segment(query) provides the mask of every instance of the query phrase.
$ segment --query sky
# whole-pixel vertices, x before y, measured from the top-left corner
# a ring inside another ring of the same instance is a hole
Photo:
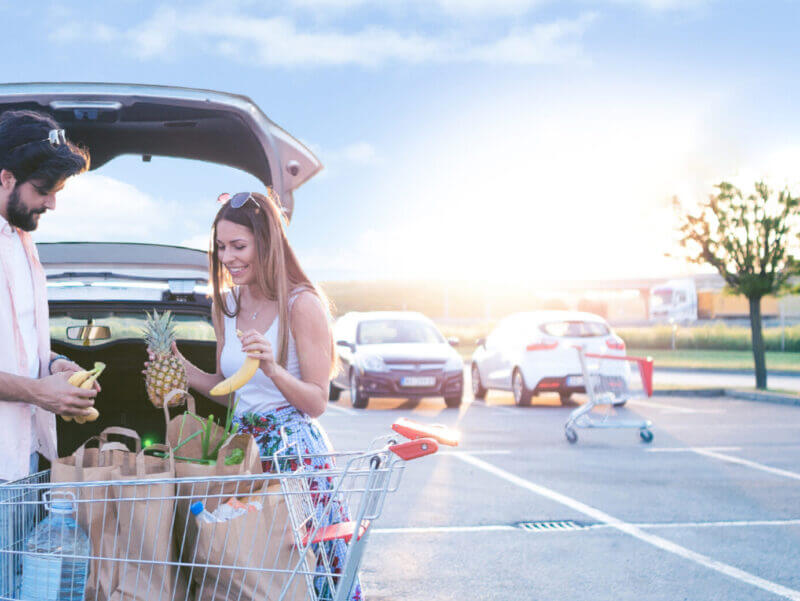
[[[760,178],[776,189],[800,183],[800,147],[798,3],[671,0],[305,0],[264,1],[72,2],[2,3],[0,17],[17,33],[2,37],[4,81],[84,81],[143,83],[212,89],[248,95],[274,121],[313,150],[326,168],[295,192],[295,212],[288,234],[305,268],[315,280],[414,278],[485,282],[678,276],[693,270],[674,253],[677,227],[671,199],[691,204],[706,197],[720,180],[730,180],[747,190]],[[262,188],[255,178],[230,168],[159,157],[146,164],[138,157],[123,157],[69,182],[55,212],[43,216],[36,241],[107,240],[179,244],[206,248],[219,192]]]

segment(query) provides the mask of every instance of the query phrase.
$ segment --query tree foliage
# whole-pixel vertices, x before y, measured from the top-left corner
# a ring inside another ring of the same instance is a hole
[[[799,263],[792,253],[797,250],[798,212],[800,200],[785,188],[775,195],[764,182],[756,182],[754,193],[744,196],[740,190],[728,182],[722,182],[716,186],[718,194],[713,195],[694,212],[682,212],[680,245],[688,251],[688,261],[699,264],[706,263],[716,268],[730,289],[753,299],[783,291],[787,288],[789,277],[798,271]]]
[[[710,264],[720,273],[730,290],[748,297],[750,307],[751,339],[755,366],[756,388],[766,389],[767,375],[760,303],[764,296],[787,290],[790,276],[797,272],[800,266],[794,254],[797,250],[800,201],[786,188],[775,195],[763,181],[755,184],[755,192],[745,197],[739,189],[725,181],[716,186],[718,193],[713,195],[694,212],[681,211],[680,244],[687,250],[689,262]]]

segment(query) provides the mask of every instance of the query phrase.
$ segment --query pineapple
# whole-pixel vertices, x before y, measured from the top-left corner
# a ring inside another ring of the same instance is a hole
[[[165,396],[175,389],[187,391],[188,383],[185,369],[180,359],[172,353],[171,345],[175,338],[175,333],[170,310],[166,311],[160,315],[154,310],[152,315],[146,313],[146,320],[143,332],[149,351],[153,354],[145,373],[145,382],[148,395],[152,404],[159,408],[163,407]],[[174,395],[168,402],[168,406],[175,406],[183,403],[185,395]]]

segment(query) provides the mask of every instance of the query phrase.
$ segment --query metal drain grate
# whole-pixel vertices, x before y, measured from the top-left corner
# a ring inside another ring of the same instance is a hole
[[[562,521],[533,521],[519,522],[513,525],[519,528],[528,531],[569,531],[580,530],[589,528],[591,524],[569,520]]]

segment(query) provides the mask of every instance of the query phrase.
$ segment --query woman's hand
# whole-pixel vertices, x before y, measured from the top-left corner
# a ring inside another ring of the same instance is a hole
[[[173,355],[177,357],[181,362],[185,370],[189,372],[190,368],[195,366],[183,356],[178,349],[176,342],[173,341],[171,345],[171,350]],[[144,364],[144,368],[141,372],[145,375],[149,365],[155,358],[154,354],[153,354],[148,347],[147,351],[148,355],[148,360]]]
[[[248,330],[240,335],[237,333],[242,344],[242,351],[250,357],[260,361],[260,368],[267,377],[272,377],[276,372],[278,368],[271,345],[261,333],[255,330]]]

